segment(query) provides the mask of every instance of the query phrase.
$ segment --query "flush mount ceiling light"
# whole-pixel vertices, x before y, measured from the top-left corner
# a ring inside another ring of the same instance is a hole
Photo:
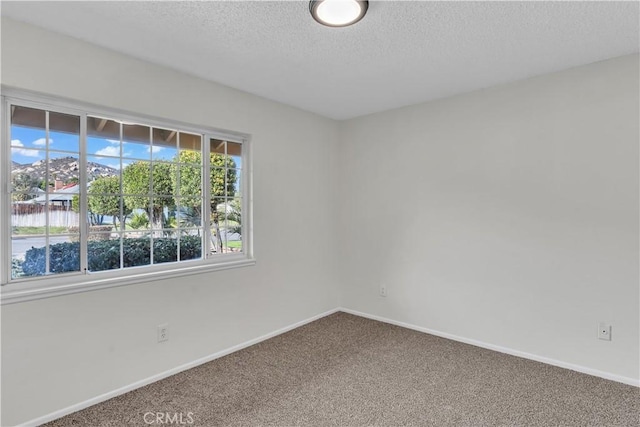
[[[351,25],[361,20],[367,12],[368,6],[368,1],[344,0],[311,0],[309,5],[310,13],[316,21],[323,25],[333,27],[343,27]]]

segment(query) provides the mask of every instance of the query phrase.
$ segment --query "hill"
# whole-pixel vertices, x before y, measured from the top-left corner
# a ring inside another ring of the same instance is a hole
[[[70,157],[62,157],[48,160],[49,166],[50,176],[61,180],[66,183],[78,177],[79,173],[79,164],[77,158],[69,156]],[[19,164],[12,161],[12,175],[21,174],[28,175],[31,179],[39,181],[44,180],[46,176],[47,164],[47,160],[39,160],[30,164]],[[87,162],[88,180],[91,181],[99,177],[118,176],[120,170],[105,165],[93,162]]]

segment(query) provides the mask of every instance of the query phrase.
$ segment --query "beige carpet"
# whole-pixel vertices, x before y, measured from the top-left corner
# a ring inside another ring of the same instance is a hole
[[[342,313],[337,313],[277,337],[52,422],[48,426],[95,426],[160,425],[154,415],[147,414],[147,420],[156,424],[145,424],[145,412],[183,414],[183,425],[206,426],[638,426],[640,422],[640,389],[621,384]]]

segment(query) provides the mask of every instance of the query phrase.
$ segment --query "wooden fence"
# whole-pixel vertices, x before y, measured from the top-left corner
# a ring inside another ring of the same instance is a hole
[[[41,227],[45,225],[47,216],[49,217],[49,226],[60,227],[78,226],[80,217],[78,213],[73,211],[67,207],[50,205],[47,212],[44,205],[36,204],[12,204],[11,225],[18,227]]]

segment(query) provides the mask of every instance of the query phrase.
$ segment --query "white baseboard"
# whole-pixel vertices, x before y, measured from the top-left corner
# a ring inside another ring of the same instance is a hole
[[[339,311],[374,320],[406,328],[452,340],[495,351],[567,369],[637,387],[640,387],[640,380],[622,376],[586,367],[549,358],[525,352],[504,347],[446,333],[398,321],[345,308],[340,308]]]
[[[235,352],[289,331],[339,311],[437,336],[503,353],[524,358],[610,380],[634,386],[640,388],[640,380],[613,374],[541,356],[454,335],[398,321],[345,308],[336,308],[301,321],[245,342],[166,371],[70,406],[26,422],[19,425],[25,427],[38,426],[110,399],[136,389]]]
[[[147,385],[219,358],[279,335],[339,311],[340,309],[336,308],[284,327],[275,331],[204,357],[182,365],[133,383],[73,405],[26,422],[19,425],[23,427],[38,426],[86,408]]]

